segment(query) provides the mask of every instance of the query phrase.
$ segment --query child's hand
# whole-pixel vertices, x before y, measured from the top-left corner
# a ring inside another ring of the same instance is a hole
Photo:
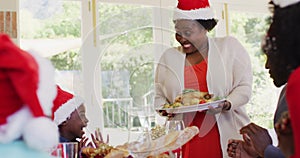
[[[102,136],[102,135],[99,128],[97,128],[95,132],[95,134],[91,134],[92,139],[94,146],[94,147],[98,148],[102,142],[103,143],[108,144],[109,142],[109,135],[107,135],[107,138],[105,143]]]

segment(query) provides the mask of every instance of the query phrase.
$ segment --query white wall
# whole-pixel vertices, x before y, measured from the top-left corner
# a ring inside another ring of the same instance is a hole
[[[9,30],[10,34],[12,30],[11,29],[13,28],[12,25],[16,25],[16,29],[14,29],[14,31],[17,31],[13,34],[17,36],[16,37],[11,39],[17,44],[18,46],[20,42],[19,27],[19,0],[0,0],[0,13],[1,11],[3,15],[4,13],[4,17],[0,19],[0,25],[2,25],[4,22],[4,25],[6,25],[6,23],[5,16],[6,12],[10,12],[11,16],[14,11],[16,14],[16,21],[10,22],[10,26],[4,26],[4,29],[5,28],[9,27],[10,28],[10,32]],[[1,31],[1,27],[3,30],[3,26],[1,26],[0,27],[0,33]],[[5,33],[7,33],[6,31]]]

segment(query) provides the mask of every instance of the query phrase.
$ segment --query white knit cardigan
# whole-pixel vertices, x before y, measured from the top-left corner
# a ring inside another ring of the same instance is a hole
[[[215,96],[225,97],[232,105],[231,110],[215,115],[220,135],[221,147],[222,147],[223,157],[228,157],[226,152],[228,139],[232,138],[241,139],[241,135],[239,133],[239,129],[249,123],[250,119],[246,113],[244,105],[250,100],[252,89],[252,71],[250,57],[242,45],[233,37],[225,37],[221,38],[209,38],[208,67],[206,79],[209,93]],[[155,77],[155,106],[160,106],[167,102],[170,103],[174,101],[176,96],[181,93],[184,88],[184,75],[185,53],[183,53],[177,48],[171,48],[164,52],[158,64],[157,65]]]

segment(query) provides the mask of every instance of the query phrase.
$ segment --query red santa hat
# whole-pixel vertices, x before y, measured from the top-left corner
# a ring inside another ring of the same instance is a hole
[[[85,102],[84,101],[81,97],[77,96],[75,96],[72,94],[68,92],[63,90],[58,86],[57,87],[57,95],[54,101],[54,105],[52,109],[53,115],[52,113],[52,118],[57,125],[59,125],[67,119],[75,109],[76,109],[81,105]]]
[[[22,137],[29,147],[41,150],[46,150],[54,146],[58,143],[58,130],[56,125],[50,119],[52,103],[56,95],[56,92],[54,80],[54,69],[50,61],[35,54],[30,54],[27,52],[22,50],[12,42],[8,36],[4,34],[0,34],[0,98],[1,102],[0,117],[0,143],[8,143],[13,141]]]
[[[211,8],[209,3],[208,0],[178,0],[178,4],[177,7],[174,12],[173,19],[174,20],[184,19],[195,20],[201,19],[202,20],[214,19],[214,13],[212,8]]]

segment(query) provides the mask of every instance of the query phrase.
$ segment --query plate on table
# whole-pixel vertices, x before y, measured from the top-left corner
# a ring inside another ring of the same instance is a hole
[[[164,110],[168,113],[175,113],[173,114],[180,113],[185,113],[192,112],[201,111],[209,109],[208,107],[210,106],[214,108],[217,108],[220,103],[225,102],[226,99],[220,99],[222,100],[218,100],[211,102],[200,104],[195,105],[181,106],[174,108],[161,108],[156,110]]]

